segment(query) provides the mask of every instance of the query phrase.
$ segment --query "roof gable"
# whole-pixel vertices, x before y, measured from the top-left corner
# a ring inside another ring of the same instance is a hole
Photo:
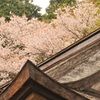
[[[0,96],[0,100],[23,100],[25,99],[32,93],[38,94],[40,97],[41,98],[46,98],[48,100],[76,100],[74,99],[79,100],[88,100],[88,99],[76,93],[70,89],[66,87],[65,89],[61,84],[60,84],[49,77],[36,67],[32,62],[28,61],[26,63],[18,75],[13,81],[10,85]]]

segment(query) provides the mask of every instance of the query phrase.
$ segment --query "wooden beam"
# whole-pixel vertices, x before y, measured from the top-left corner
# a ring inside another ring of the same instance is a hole
[[[32,63],[33,62],[28,61],[27,62],[24,66],[21,71],[15,79],[11,84],[0,96],[0,100],[23,100],[27,98],[31,93],[35,93],[47,99],[48,100],[57,100],[55,99],[60,100],[88,100],[88,99],[80,95],[75,92],[74,92],[68,88],[64,88],[62,85],[55,81],[45,74]]]

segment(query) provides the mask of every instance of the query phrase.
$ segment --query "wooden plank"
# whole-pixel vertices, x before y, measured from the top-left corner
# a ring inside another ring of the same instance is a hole
[[[28,79],[29,77],[29,73],[27,68],[26,65],[22,68],[22,69],[18,75],[12,82],[6,90],[5,88],[5,92],[4,90],[2,94],[1,92],[0,99],[1,100],[10,100],[11,97],[12,99],[12,97],[22,86]]]
[[[68,88],[66,89],[60,84],[49,77],[36,67],[32,62],[28,61],[27,62],[19,74],[9,87],[0,95],[0,100],[23,100],[32,93],[35,93],[40,95],[40,97],[42,96],[48,100],[57,100],[55,99],[60,100],[88,100],[88,99],[74,92]]]
[[[96,97],[100,98],[100,91],[96,88],[99,87],[100,87],[100,71],[99,71],[95,73],[94,74],[89,76],[85,78],[74,82],[69,83],[65,83],[61,84],[65,87],[68,87],[73,89],[74,90],[81,92],[85,92],[83,93]]]
[[[100,69],[99,71],[85,78],[74,82],[68,83],[63,83],[64,86],[67,87],[65,86],[75,89],[84,89],[90,87],[99,82],[100,82]]]
[[[29,67],[30,71],[30,75],[32,79],[44,87],[48,89],[54,93],[55,93],[60,96],[66,99],[71,100],[76,100],[74,99],[79,100],[85,100],[86,98],[81,96],[81,95],[78,94],[70,90],[69,88],[65,89],[62,85],[55,81],[45,74],[40,70],[36,67],[31,67],[33,66],[31,62],[27,64],[30,64],[28,65],[30,68]]]
[[[62,59],[65,59],[67,57],[72,56],[72,54],[76,54],[77,51],[85,50],[83,48],[87,49],[86,48],[90,46],[88,45],[90,45],[97,41],[100,41],[100,28],[98,29],[87,36],[74,43],[66,48],[55,54],[55,55],[43,62],[38,65],[37,65],[40,69],[45,71],[50,69],[60,62],[62,62]]]
[[[35,93],[31,93],[26,99],[27,100],[47,100],[47,99]]]

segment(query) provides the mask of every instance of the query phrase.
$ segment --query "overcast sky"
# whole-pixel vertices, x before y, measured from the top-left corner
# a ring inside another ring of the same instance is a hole
[[[41,13],[44,14],[45,13],[45,9],[49,6],[49,1],[51,0],[34,0],[34,4],[35,4],[41,7],[42,8]]]

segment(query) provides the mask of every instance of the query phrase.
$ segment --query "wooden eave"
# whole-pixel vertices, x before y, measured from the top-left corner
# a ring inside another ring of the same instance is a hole
[[[28,61],[26,63],[18,75],[13,81],[7,88],[6,90],[2,92],[0,96],[0,100],[25,100],[26,97],[33,92],[34,92],[45,98],[47,99],[45,100],[88,100],[88,99],[82,96],[68,88],[67,87],[65,88],[60,84],[49,77],[36,67],[32,62]]]
[[[85,93],[86,94],[96,97],[100,98],[100,70],[95,73],[87,77],[80,80],[69,83],[63,83],[61,84],[65,87],[68,87],[76,91]]]
[[[100,42],[100,28],[96,30],[88,35],[84,37],[78,41],[77,41],[71,45],[57,53],[48,59],[36,66],[38,67],[45,72],[48,71],[48,70],[53,68],[58,64],[66,60],[66,59],[70,59],[74,56],[79,56],[77,55],[81,53],[85,50],[87,50],[97,43]]]

